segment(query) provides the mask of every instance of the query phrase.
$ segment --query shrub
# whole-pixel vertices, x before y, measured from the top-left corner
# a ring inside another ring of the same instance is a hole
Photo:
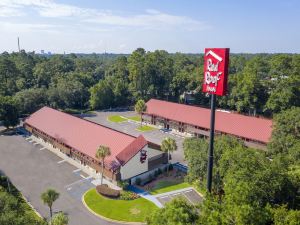
[[[157,171],[159,176],[161,173],[162,175],[162,171],[159,167]]]
[[[120,195],[120,191],[118,190],[113,189],[109,187],[107,186],[109,185],[103,184],[102,185],[98,185],[96,188],[97,192],[102,195],[106,197],[113,198],[118,198]]]
[[[118,186],[122,188],[123,190],[127,190],[129,185],[129,182],[127,181],[118,181]]]
[[[138,185],[142,184],[141,183],[141,178],[136,178],[135,183]]]
[[[151,174],[149,174],[148,179],[149,182],[153,180],[153,175]]]
[[[127,191],[121,191],[120,195],[120,199],[123,200],[133,200],[139,198],[140,196],[133,192]]]

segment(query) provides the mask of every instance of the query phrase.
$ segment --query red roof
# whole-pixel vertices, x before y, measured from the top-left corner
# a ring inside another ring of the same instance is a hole
[[[66,144],[75,149],[95,159],[95,154],[97,149],[100,145],[109,146],[112,155],[105,159],[105,165],[116,166],[116,156],[125,151],[122,158],[125,161],[130,159],[132,154],[137,153],[144,146],[138,145],[131,145],[142,138],[142,137],[137,138],[94,123],[62,112],[48,107],[43,107],[25,120],[25,123],[36,128],[54,138],[59,139]],[[131,154],[126,154],[127,150],[130,145],[131,147]],[[147,143],[146,139],[143,143]],[[128,155],[129,159],[126,158]]]
[[[145,139],[142,135],[140,135],[121,152],[116,156],[116,157],[121,164],[121,165],[125,165],[132,157],[136,155],[136,149],[141,149],[147,145],[147,141]]]
[[[262,142],[264,143],[268,143],[270,139],[272,131],[272,120],[253,117],[243,115],[235,113],[216,111],[215,119],[215,130],[221,132],[233,135],[240,137]],[[172,120],[208,129],[210,129],[210,109],[169,102],[153,99],[152,99],[147,102],[147,109],[146,114],[150,114],[166,118]]]

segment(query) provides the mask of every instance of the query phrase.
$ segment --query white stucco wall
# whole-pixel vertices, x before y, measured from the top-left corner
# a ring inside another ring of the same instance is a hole
[[[122,180],[125,180],[137,175],[148,171],[148,159],[154,156],[162,154],[162,152],[154,149],[148,148],[148,146],[146,146],[142,149],[147,151],[147,157],[144,163],[141,163],[140,160],[140,151],[130,160],[123,166],[121,167],[120,171]]]

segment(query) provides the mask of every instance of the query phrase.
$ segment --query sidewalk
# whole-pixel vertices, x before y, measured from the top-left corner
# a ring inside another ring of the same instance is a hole
[[[163,206],[156,198],[154,195],[152,195],[148,192],[131,185],[128,187],[128,191],[129,190],[137,194],[141,197],[146,199],[152,202],[157,206],[160,208],[164,207]]]

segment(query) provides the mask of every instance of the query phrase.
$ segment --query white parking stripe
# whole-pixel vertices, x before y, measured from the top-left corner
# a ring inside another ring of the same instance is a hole
[[[39,150],[43,150],[47,148],[46,147],[43,147]]]
[[[80,175],[82,178],[86,178],[84,175],[80,174]]]
[[[32,140],[28,141],[31,143],[34,141]]]
[[[28,138],[25,139],[27,140],[32,139],[30,138],[32,137],[28,137]]]
[[[90,177],[87,177],[83,179],[76,181],[70,184],[65,186],[65,188],[70,188],[72,185],[83,182],[90,179],[91,177],[92,179],[92,176],[88,176]]]
[[[40,143],[35,143],[32,145],[38,145]]]
[[[73,170],[73,174],[74,173],[81,171],[81,169],[75,169],[77,170]]]
[[[57,162],[58,164],[62,163],[66,161],[66,159],[64,159],[62,160]]]

